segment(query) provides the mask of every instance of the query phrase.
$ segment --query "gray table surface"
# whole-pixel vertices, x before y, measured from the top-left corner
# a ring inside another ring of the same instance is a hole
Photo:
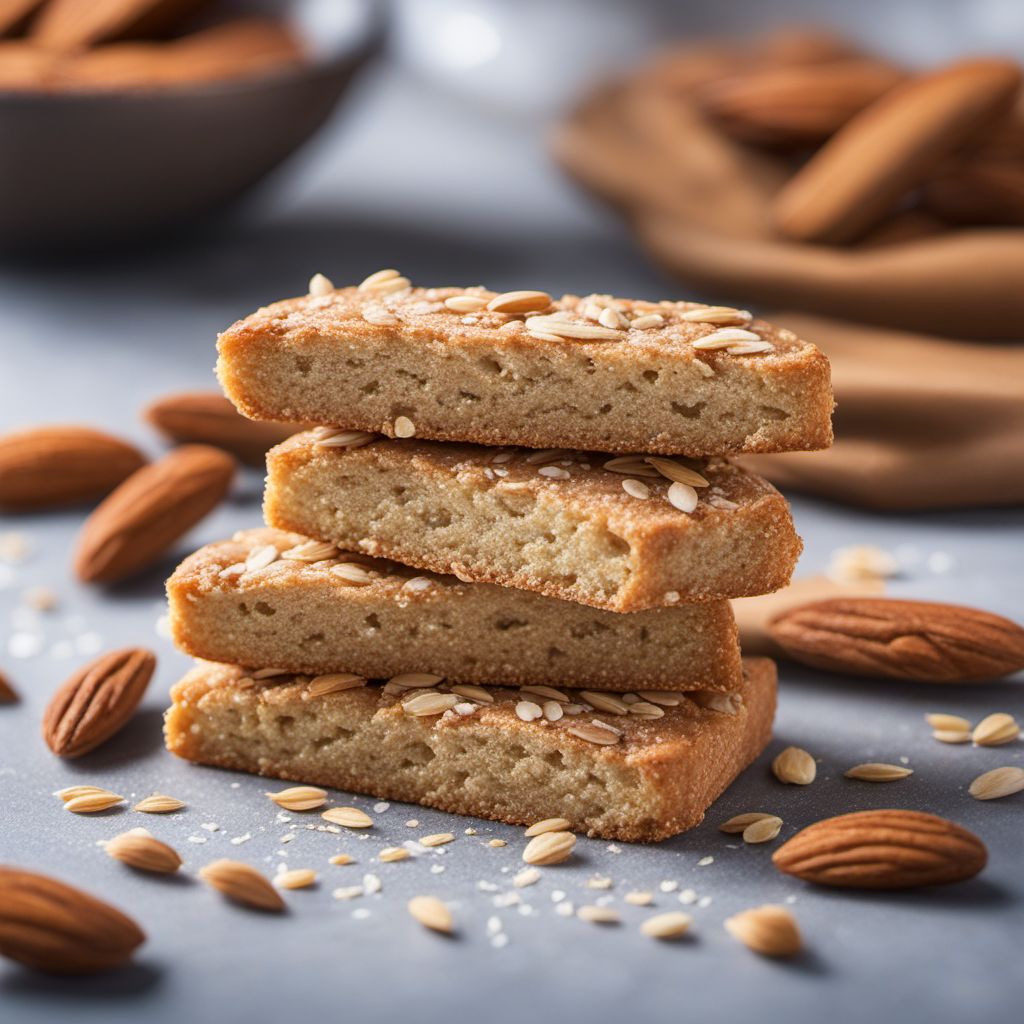
[[[715,805],[703,827],[653,848],[581,841],[574,863],[545,870],[538,885],[515,890],[510,879],[520,866],[521,830],[400,805],[374,812],[372,798],[355,798],[378,822],[369,836],[308,831],[305,818],[277,821],[260,779],[189,766],[162,751],[159,723],[168,688],[188,665],[162,632],[162,580],[184,552],[258,522],[261,478],[252,471],[227,503],[189,535],[166,561],[136,581],[108,590],[84,587],[69,577],[69,555],[81,511],[0,519],[0,532],[21,532],[33,550],[21,564],[0,563],[0,663],[24,694],[22,704],[0,709],[0,860],[46,871],[83,886],[135,915],[150,936],[134,967],[105,977],[63,982],[0,964],[3,1019],[12,1023],[58,1019],[253,1022],[340,1015],[357,1020],[446,1020],[472,1014],[494,1022],[539,1018],[818,1021],[1005,1019],[1022,999],[1022,796],[983,804],[969,798],[965,787],[982,770],[1021,762],[1021,744],[995,749],[942,746],[931,739],[922,714],[939,709],[977,719],[994,710],[1024,713],[1020,684],[943,688],[841,679],[784,666],[776,737],[766,755]],[[0,268],[0,428],[58,420],[94,422],[133,437],[155,455],[161,445],[137,417],[143,402],[168,390],[211,385],[214,332],[263,302],[300,291],[314,270],[345,282],[394,264],[418,281],[681,296],[680,288],[649,270],[616,221],[575,194],[546,160],[536,128],[452,107],[392,74],[364,79],[357,111],[340,116],[241,223],[154,251],[61,266]],[[783,838],[823,815],[887,805],[938,812],[978,831],[991,849],[990,865],[979,879],[948,889],[888,895],[817,891],[773,871],[769,847],[743,847],[715,826],[736,812],[765,808],[784,817]],[[796,498],[793,511],[807,547],[800,572],[821,571],[835,547],[871,542],[897,554],[903,567],[892,593],[972,604],[1024,618],[1024,548],[1018,510],[887,517]],[[117,739],[79,762],[58,762],[38,738],[40,713],[53,689],[93,652],[126,644],[148,644],[159,652],[159,668],[140,715]],[[319,869],[319,889],[290,893],[287,917],[268,917],[230,906],[194,879],[204,861],[236,856],[274,873],[280,863]],[[722,928],[726,915],[767,901],[792,904],[809,950],[793,963],[766,962],[736,944]],[[88,818],[66,814],[52,791],[79,782],[101,783],[134,800],[157,790],[181,796],[189,807],[174,817],[144,817],[124,810]],[[97,841],[142,823],[183,851],[187,870],[171,880],[140,876],[102,854]],[[637,930],[650,911],[622,901],[631,888],[652,888],[657,911],[679,909],[683,889],[695,919],[692,940],[660,945]],[[767,772],[770,756],[792,742],[819,758],[819,779],[809,788],[781,787]],[[427,891],[452,903],[460,932],[449,941],[422,930],[405,915],[405,900]],[[905,758],[916,772],[889,787],[850,782],[841,773],[855,762]],[[398,864],[376,864],[375,850],[420,835],[451,829],[455,843]],[[576,905],[607,899],[622,911],[623,925],[603,928],[558,914],[558,900]],[[383,891],[348,902],[331,899],[333,888],[360,882],[366,872],[380,876]],[[24,606],[25,589],[41,584],[57,592],[58,608],[41,614]],[[608,891],[585,887],[595,873],[614,880]],[[356,857],[353,867],[327,864],[338,850]],[[503,850],[483,845],[492,836],[509,841]]]

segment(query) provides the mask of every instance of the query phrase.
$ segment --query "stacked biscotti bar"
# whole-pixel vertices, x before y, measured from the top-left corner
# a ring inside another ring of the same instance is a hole
[[[199,550],[168,581],[174,639],[200,662],[174,689],[166,729],[169,749],[189,760],[517,823],[564,817],[576,831],[622,840],[657,840],[691,827],[768,742],[775,708],[775,667],[768,659],[742,659],[729,598],[767,593],[787,584],[801,548],[785,501],[767,482],[729,462],[729,454],[823,448],[831,442],[828,362],[814,346],[736,309],[688,304],[451,288],[418,288],[391,269],[339,290],[318,274],[308,295],[263,308],[220,335],[218,372],[228,397],[250,418],[323,424],[293,437],[268,453],[265,525]]]

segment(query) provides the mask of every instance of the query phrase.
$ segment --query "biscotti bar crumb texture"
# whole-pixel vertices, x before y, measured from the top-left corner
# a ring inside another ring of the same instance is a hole
[[[228,397],[250,418],[323,423],[397,436],[480,443],[693,455],[816,450],[831,445],[832,396],[827,358],[814,346],[741,310],[686,302],[648,302],[603,295],[552,297],[537,291],[498,294],[483,288],[416,288],[395,270],[377,272],[357,287],[337,289],[320,274],[312,280],[309,295],[272,304],[237,323],[220,335],[218,373]]]
[[[169,750],[191,761],[430,806],[445,811],[522,824],[562,817],[571,830],[622,841],[656,841],[698,825],[708,807],[768,743],[775,706],[775,665],[767,659],[749,659],[741,687],[733,693],[657,694],[655,700],[623,697],[618,708],[600,708],[573,695],[546,703],[531,692],[487,688],[483,695],[394,683],[325,690],[307,677],[279,675],[257,680],[236,667],[200,662],[174,689],[165,727]]]
[[[787,585],[801,548],[785,499],[767,482],[719,458],[687,466],[677,460],[639,456],[619,458],[567,450],[532,451],[381,438],[376,435],[326,429],[297,435],[269,452],[265,515],[268,525],[472,582],[495,583],[618,612],[768,593]]]
[[[255,529],[206,547],[187,558],[168,581],[171,632],[177,647],[195,658],[257,667],[270,666],[301,673],[354,673],[364,677],[389,677],[408,672],[432,673],[452,681],[508,685],[538,684],[617,691],[644,689],[736,689],[741,673],[736,627],[729,602],[707,602],[621,615],[510,588],[462,582],[455,577],[421,572],[390,561],[338,550],[334,545],[273,529]]]

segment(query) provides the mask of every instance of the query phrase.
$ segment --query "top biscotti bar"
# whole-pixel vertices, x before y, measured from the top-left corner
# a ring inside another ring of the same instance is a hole
[[[396,271],[380,271],[356,287],[337,289],[318,274],[308,295],[275,303],[236,323],[220,336],[218,372],[227,396],[252,419],[315,422],[397,436],[480,443],[697,456],[821,449],[831,445],[832,396],[828,361],[816,347],[741,310],[682,302],[650,302],[595,295],[554,299],[542,292],[495,293],[483,288],[416,288]]]

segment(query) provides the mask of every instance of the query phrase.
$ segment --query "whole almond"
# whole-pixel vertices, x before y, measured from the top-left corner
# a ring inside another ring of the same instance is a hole
[[[779,957],[793,956],[800,952],[804,943],[794,916],[784,907],[770,904],[743,911],[727,919],[724,923],[726,930],[736,939],[754,951],[766,956]]]
[[[1017,766],[1003,766],[984,773],[973,780],[969,787],[969,794],[976,799],[981,800],[998,799],[1021,792],[1024,788],[1024,768]]]
[[[844,777],[855,780],[879,783],[897,781],[913,774],[913,770],[904,766],[877,762],[869,762],[856,765],[844,772]]]
[[[817,768],[815,760],[806,750],[793,746],[789,746],[779,753],[772,761],[771,768],[773,773],[781,783],[797,785],[809,785],[815,781]]]
[[[885,93],[879,100],[857,114],[820,149],[775,196],[773,218],[780,232],[790,238],[821,243],[841,244],[853,241],[891,212],[900,200],[929,176],[937,164],[1011,107],[1021,82],[1021,71],[1015,62],[993,58],[966,60],[911,80]]]
[[[152,652],[139,648],[125,648],[101,656],[80,669],[67,680],[53,696],[44,714],[42,726],[44,740],[54,753],[63,757],[74,758],[93,750],[120,730],[132,716],[144,693],[155,668],[156,660]]]
[[[103,847],[109,856],[139,870],[163,874],[175,873],[182,865],[182,858],[171,846],[157,839],[144,828],[135,828],[121,834],[106,842]]]
[[[285,909],[285,903],[270,881],[256,869],[244,863],[227,859],[221,859],[204,866],[199,872],[199,877],[231,900],[257,909],[276,912]]]
[[[881,810],[852,813],[819,821],[798,833],[774,852],[773,863],[782,872],[816,884],[848,888],[897,889],[952,883],[972,878],[986,865],[987,853],[984,844],[969,831],[945,819],[926,813],[903,810]]]
[[[86,974],[115,968],[126,962],[145,940],[145,935],[132,919],[105,903],[73,887],[47,876],[10,867],[0,867],[0,954],[37,970],[65,974]]]
[[[445,903],[435,896],[417,896],[410,900],[407,905],[408,911],[413,918],[428,929],[446,934],[450,934],[453,930],[453,920],[451,912]]]
[[[272,801],[285,810],[296,811],[304,811],[319,808],[326,803],[327,795],[326,791],[317,787],[307,786],[295,786],[276,792],[266,792],[265,795]]]
[[[576,844],[576,838],[573,833],[566,831],[554,831],[543,833],[532,838],[523,851],[522,858],[525,863],[540,866],[547,866],[562,863],[570,857]]]
[[[861,59],[830,62],[825,64],[758,68],[707,84],[696,93],[696,100],[703,110],[723,131],[740,141],[772,146],[804,146],[822,143],[855,115],[898,83],[904,76],[896,68],[878,61]]]
[[[75,572],[82,581],[109,583],[120,581],[148,567],[178,539],[215,507],[228,493],[235,470],[234,460],[218,449],[199,445],[188,445],[175,450],[160,460],[134,473],[100,504],[86,522],[79,536],[74,566]]]
[[[19,511],[37,509],[94,500],[107,494],[143,465],[146,460],[136,448],[101,431],[79,426],[48,426],[8,434],[0,438],[0,508]]]
[[[197,391],[172,394],[159,398],[146,407],[143,414],[146,420],[173,442],[207,444],[225,450],[247,464],[263,467],[267,450],[304,428],[302,424],[293,424],[255,421],[244,417],[224,395],[216,391]]]
[[[989,715],[976,725],[972,731],[971,738],[976,746],[999,746],[1012,742],[1020,736],[1020,727],[1013,716],[1004,712],[998,712]]]
[[[184,802],[177,798],[163,794],[155,793],[145,798],[134,805],[132,809],[138,812],[152,814],[161,814],[172,813],[182,809],[186,806]]]
[[[877,598],[841,598],[807,604],[784,612],[769,625],[771,635],[790,657],[807,665],[845,674],[946,683],[978,681],[1000,677],[1024,667],[1024,629],[1005,618],[971,608],[937,603]]]
[[[373,826],[373,819],[360,809],[353,807],[334,807],[322,812],[320,816],[328,822],[350,828],[369,828]]]
[[[666,912],[645,919],[640,926],[642,933],[652,938],[665,939],[673,939],[681,937],[688,931],[692,921],[691,915],[681,912]]]

